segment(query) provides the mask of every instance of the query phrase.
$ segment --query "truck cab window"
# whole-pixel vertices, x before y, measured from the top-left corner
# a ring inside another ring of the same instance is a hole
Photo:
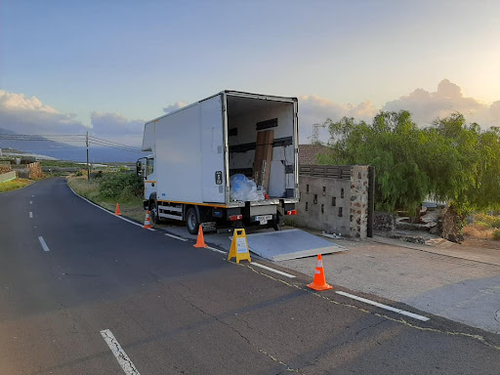
[[[146,168],[146,176],[147,176],[151,175],[154,171],[154,159],[150,158],[147,159]]]

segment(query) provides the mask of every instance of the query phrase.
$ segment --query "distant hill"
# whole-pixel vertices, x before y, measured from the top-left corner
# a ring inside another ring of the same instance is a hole
[[[11,148],[24,151],[24,152],[49,156],[57,159],[81,162],[86,162],[86,147],[76,146],[58,142],[48,141],[30,141],[4,140],[0,139],[0,148]],[[98,147],[91,144],[89,150],[89,158],[91,163],[102,162],[133,162],[144,154],[140,152],[134,153],[111,148]],[[0,134],[18,134],[6,129],[0,128]]]

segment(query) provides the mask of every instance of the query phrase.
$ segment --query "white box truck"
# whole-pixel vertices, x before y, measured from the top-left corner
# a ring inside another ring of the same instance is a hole
[[[252,225],[272,226],[278,230],[286,215],[295,215],[299,196],[298,183],[298,98],[273,96],[226,90],[145,123],[142,150],[152,154],[137,161],[137,171],[144,179],[145,187],[144,208],[150,210],[153,221],[157,223],[162,219],[185,220],[189,233],[196,234],[200,224],[207,229],[214,229],[219,225],[231,223],[235,226]],[[231,177],[237,174],[246,176],[250,182],[257,176],[266,189],[259,199],[233,199],[232,194]],[[258,153],[260,165],[254,165]],[[259,136],[259,132],[267,132],[265,137]],[[268,144],[263,143],[262,139],[268,139]]]

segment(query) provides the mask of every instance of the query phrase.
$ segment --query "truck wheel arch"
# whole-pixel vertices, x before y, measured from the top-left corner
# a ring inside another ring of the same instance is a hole
[[[151,193],[149,197],[149,208],[151,208],[152,204],[157,204],[157,196],[156,192],[152,193]]]

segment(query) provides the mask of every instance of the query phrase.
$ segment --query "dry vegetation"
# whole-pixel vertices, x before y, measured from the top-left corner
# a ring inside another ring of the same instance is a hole
[[[473,239],[486,240],[500,240],[500,216],[485,214],[476,214],[474,217],[474,224],[467,225],[464,229],[464,235],[469,238]]]
[[[80,176],[70,176],[67,180],[69,185],[76,193],[109,210],[115,212],[116,204],[119,203],[121,215],[136,220],[140,222],[144,221],[145,213],[142,204],[142,198],[138,197],[137,195],[125,193],[122,188],[118,187],[117,188],[116,194],[109,191],[110,187],[110,179],[112,183],[114,178],[108,178],[107,183],[103,184],[103,180],[101,179],[92,180],[88,181],[85,171],[81,171]],[[103,187],[105,190],[103,193]]]
[[[15,180],[5,182],[0,184],[0,193],[8,191],[20,189],[33,183],[34,181],[27,179],[20,178],[16,178]]]

